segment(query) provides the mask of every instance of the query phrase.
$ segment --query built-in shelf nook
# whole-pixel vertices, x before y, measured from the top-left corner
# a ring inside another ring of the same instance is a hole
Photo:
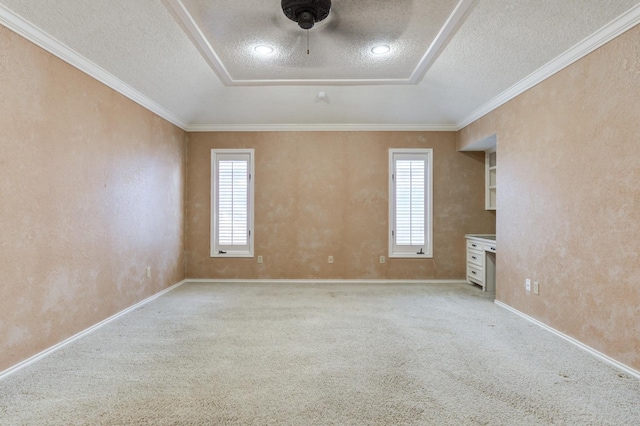
[[[496,183],[497,161],[497,151],[495,147],[494,148],[487,150],[485,156],[486,181],[485,188],[486,210],[496,210]]]

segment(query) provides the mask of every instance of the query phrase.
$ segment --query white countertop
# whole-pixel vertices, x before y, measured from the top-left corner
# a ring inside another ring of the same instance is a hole
[[[487,242],[496,243],[496,235],[494,234],[467,234],[466,233],[465,238],[469,238],[487,241]]]

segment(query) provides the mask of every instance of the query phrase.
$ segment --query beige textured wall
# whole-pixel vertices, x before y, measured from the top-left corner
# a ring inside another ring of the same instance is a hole
[[[484,155],[475,153],[460,153],[456,151],[456,134],[443,132],[300,132],[266,133],[191,133],[188,142],[186,275],[190,278],[252,279],[256,278],[297,279],[465,279],[465,233],[495,232],[495,215],[484,211],[483,185],[484,173]],[[388,148],[434,148],[434,259],[388,259],[386,264],[379,264],[379,256],[388,256],[387,239],[388,215]],[[255,174],[255,255],[264,255],[264,264],[258,265],[255,259],[222,259],[209,257],[210,213],[210,151],[214,148],[254,148],[256,157]],[[335,264],[327,264],[328,255],[334,255]]]
[[[638,26],[461,131],[460,147],[496,132],[498,140],[497,299],[569,335],[635,369],[640,369],[640,28]],[[524,281],[527,277],[540,282],[540,296],[529,294],[524,290]]]
[[[182,131],[117,93],[6,29],[0,26],[0,289],[0,372],[184,278],[183,250],[184,164],[186,135]],[[146,266],[152,267],[152,278],[145,278]]]

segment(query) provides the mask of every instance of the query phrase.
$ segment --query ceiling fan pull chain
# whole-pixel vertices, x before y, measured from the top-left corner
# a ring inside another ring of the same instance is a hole
[[[309,42],[309,30],[306,30],[307,34],[307,55],[311,54],[310,53]]]

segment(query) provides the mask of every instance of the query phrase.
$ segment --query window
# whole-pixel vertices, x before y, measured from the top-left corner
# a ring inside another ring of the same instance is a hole
[[[252,233],[253,223],[253,164],[254,150],[237,150],[213,149],[211,157],[211,257],[253,257],[253,237]]]
[[[432,149],[390,149],[389,154],[390,161],[389,168],[390,175],[389,206],[390,210],[389,233],[389,257],[412,258],[433,258],[432,247]]]

